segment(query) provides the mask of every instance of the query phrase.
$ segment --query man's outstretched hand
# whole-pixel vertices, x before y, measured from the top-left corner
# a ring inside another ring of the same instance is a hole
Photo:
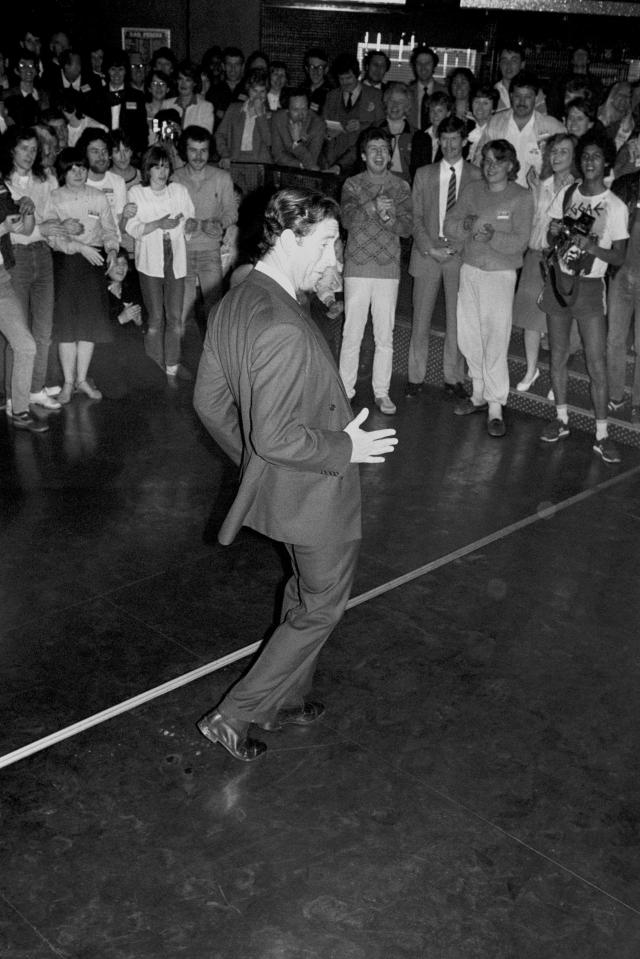
[[[386,454],[393,452],[398,441],[396,437],[396,430],[392,428],[370,431],[361,430],[360,426],[368,418],[369,410],[364,407],[358,414],[344,429],[351,439],[352,443],[352,452],[350,462],[355,463],[375,463],[384,462]]]

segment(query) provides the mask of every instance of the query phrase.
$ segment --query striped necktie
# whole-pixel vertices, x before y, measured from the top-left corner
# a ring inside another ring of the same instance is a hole
[[[455,169],[452,165],[450,168],[451,172],[448,188],[446,206],[446,212],[456,203],[456,193],[457,181]]]

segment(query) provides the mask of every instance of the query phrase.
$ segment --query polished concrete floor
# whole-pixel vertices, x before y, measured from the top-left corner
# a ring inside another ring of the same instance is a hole
[[[352,606],[323,654],[316,688],[328,711],[315,728],[264,735],[270,749],[260,762],[244,767],[201,737],[193,724],[244,667],[241,661],[1,769],[0,955],[9,959],[572,959],[636,959],[640,954],[640,719],[637,707],[640,538],[640,450],[626,449],[621,466],[605,466],[581,432],[552,447],[539,443],[540,420],[509,411],[507,438],[489,439],[482,417],[459,418],[434,386],[418,400],[398,402],[399,449],[383,466],[362,467],[365,535]],[[261,638],[270,624],[284,568],[274,545],[247,531],[228,549],[215,543],[215,529],[232,489],[232,474],[193,416],[189,384],[173,390],[98,404],[76,397],[43,435],[13,434],[0,422],[0,671],[0,757]],[[375,412],[370,425],[390,422]]]

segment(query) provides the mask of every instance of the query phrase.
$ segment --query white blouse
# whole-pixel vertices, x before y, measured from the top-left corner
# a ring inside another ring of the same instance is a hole
[[[150,186],[134,185],[128,192],[127,201],[137,205],[137,212],[126,224],[126,232],[135,239],[135,263],[138,271],[148,276],[164,277],[163,237],[165,233],[171,238],[174,276],[178,279],[186,276],[186,248],[184,231],[186,221],[195,216],[194,205],[186,188],[179,183],[169,183],[164,189],[158,192],[152,190]],[[157,229],[145,235],[144,230],[146,224],[166,216],[175,217],[182,213],[181,221],[172,229],[168,231]]]

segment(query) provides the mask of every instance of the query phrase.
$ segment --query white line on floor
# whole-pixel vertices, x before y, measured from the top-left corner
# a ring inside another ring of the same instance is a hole
[[[155,687],[99,712],[0,757],[0,769],[4,768],[84,731],[221,669],[239,660],[251,656],[262,643],[257,642],[246,646]],[[626,480],[640,471],[640,464],[556,504],[545,505],[533,514],[389,581],[350,599],[347,605],[347,609],[360,605],[504,538],[543,519],[548,519],[554,515]]]

